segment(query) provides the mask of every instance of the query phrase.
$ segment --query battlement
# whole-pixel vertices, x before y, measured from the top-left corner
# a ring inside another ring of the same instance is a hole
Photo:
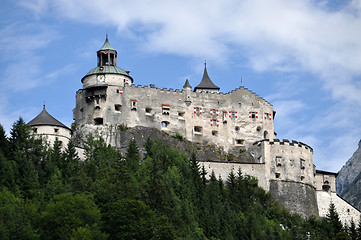
[[[313,152],[313,148],[306,144],[305,143],[294,140],[282,139],[284,140],[276,139],[263,139],[258,141],[257,141],[253,143],[253,145],[257,145],[263,142],[265,142],[269,144],[270,145],[280,146],[285,145],[290,146],[294,146],[302,148],[306,150],[309,150],[312,154]]]

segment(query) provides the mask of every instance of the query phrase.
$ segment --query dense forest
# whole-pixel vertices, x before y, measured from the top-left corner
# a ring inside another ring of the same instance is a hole
[[[136,141],[131,141],[124,156],[101,139],[96,139],[89,134],[85,142],[85,158],[81,162],[71,141],[63,152],[58,141],[51,146],[43,139],[33,137],[29,128],[21,118],[13,124],[10,134],[6,136],[4,129],[0,126],[0,239],[98,239],[246,239],[361,239],[361,222],[351,223],[349,227],[342,225],[332,204],[327,218],[321,220],[316,218],[302,219],[299,215],[290,213],[281,207],[269,194],[257,186],[257,179],[243,175],[240,170],[229,175],[227,179],[219,179],[213,172],[208,180],[206,169],[200,167],[194,154],[189,158],[161,142],[148,139],[145,145],[146,153],[141,158]]]

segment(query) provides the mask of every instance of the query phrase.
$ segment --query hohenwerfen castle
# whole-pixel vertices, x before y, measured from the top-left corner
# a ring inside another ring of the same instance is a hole
[[[313,162],[313,149],[306,144],[298,141],[280,140],[275,138],[274,125],[275,112],[272,105],[264,99],[244,87],[239,88],[227,93],[219,93],[220,88],[211,81],[205,65],[203,77],[198,85],[193,88],[186,79],[182,90],[164,89],[156,88],[152,83],[148,86],[135,86],[129,71],[123,70],[117,66],[117,52],[110,44],[107,37],[104,45],[97,52],[97,66],[87,73],[81,80],[84,87],[76,92],[76,105],[73,112],[76,127],[72,136],[80,133],[95,132],[112,132],[115,126],[135,127],[140,126],[158,129],[171,135],[180,134],[189,141],[205,144],[215,144],[227,152],[238,153],[247,151],[253,159],[251,163],[233,163],[200,161],[206,168],[225,179],[232,170],[236,172],[239,168],[243,173],[258,178],[259,186],[270,192],[289,209],[305,216],[314,215],[324,217],[327,213],[330,202],[334,202],[343,222],[358,221],[360,212],[352,206],[336,195],[335,182],[336,173],[317,170]],[[37,134],[48,136],[50,141],[57,138],[65,144],[72,138],[70,129],[52,117],[45,109],[29,123]],[[111,144],[117,147],[116,138],[105,138]]]

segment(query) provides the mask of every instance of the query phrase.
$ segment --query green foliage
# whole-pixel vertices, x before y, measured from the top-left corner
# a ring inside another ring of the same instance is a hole
[[[12,193],[5,189],[0,190],[0,239],[37,239],[38,237],[36,230],[32,225],[32,219],[36,217],[35,209],[31,203],[27,203],[23,200],[14,196]]]
[[[179,140],[179,141],[183,141],[184,139],[184,138],[181,134],[177,132],[173,137]]]
[[[138,200],[133,200],[123,199],[115,202],[113,205],[108,217],[109,221],[106,227],[107,231],[110,235],[110,239],[174,239],[174,231],[169,223],[166,218],[162,217],[158,217],[154,211],[148,206],[143,202]]]
[[[88,134],[85,144],[85,160],[80,160],[71,141],[63,151],[57,141],[51,147],[41,139],[34,139],[28,127],[21,118],[14,124],[8,139],[0,124],[0,239],[71,239],[75,240],[104,239],[255,239],[361,239],[361,220],[356,227],[352,222],[348,229],[343,228],[334,206],[330,205],[330,211],[324,222],[315,218],[303,219],[298,214],[291,214],[271,198],[270,194],[258,187],[257,179],[242,174],[240,170],[230,173],[225,182],[213,173],[208,173],[205,165],[200,166],[194,153],[188,158],[160,141],[146,140],[144,159],[140,158],[139,148],[134,139],[130,141],[124,157],[101,138],[97,139]]]
[[[128,126],[124,124],[119,124],[118,127],[119,130],[124,132],[128,130]]]
[[[42,234],[42,239],[68,239],[72,237],[76,237],[80,231],[84,231],[84,229],[78,229],[79,227],[91,229],[92,232],[100,238],[93,238],[96,239],[105,239],[106,235],[101,233],[100,228],[102,224],[100,211],[90,195],[66,193],[54,196],[46,206],[41,218]]]

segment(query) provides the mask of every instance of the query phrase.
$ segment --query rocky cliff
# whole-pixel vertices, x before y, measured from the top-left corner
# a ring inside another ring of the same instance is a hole
[[[357,149],[352,156],[340,170],[336,179],[336,190],[339,195],[359,209],[360,209],[361,205],[361,147],[361,139],[359,143]]]

